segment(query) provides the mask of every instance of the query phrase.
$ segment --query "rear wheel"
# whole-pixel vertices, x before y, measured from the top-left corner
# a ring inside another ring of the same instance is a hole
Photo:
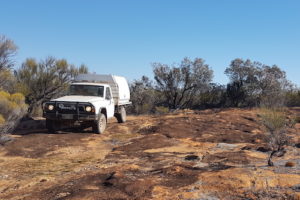
[[[93,131],[98,134],[102,134],[105,131],[106,127],[107,120],[105,115],[102,113],[101,113],[98,120],[95,123],[93,127]]]
[[[126,110],[124,106],[121,106],[119,109],[119,113],[116,113],[115,116],[117,119],[118,123],[122,123],[126,122]]]

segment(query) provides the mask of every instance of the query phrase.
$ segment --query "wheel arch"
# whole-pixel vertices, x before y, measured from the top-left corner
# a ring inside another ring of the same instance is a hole
[[[104,114],[107,119],[107,109],[105,107],[101,107],[99,110],[99,117],[100,115],[100,114]]]

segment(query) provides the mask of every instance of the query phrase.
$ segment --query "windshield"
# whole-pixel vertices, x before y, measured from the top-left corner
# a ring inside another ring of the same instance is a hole
[[[103,97],[104,89],[104,87],[102,86],[84,85],[71,85],[69,89],[69,95],[73,95],[88,96],[96,96]]]

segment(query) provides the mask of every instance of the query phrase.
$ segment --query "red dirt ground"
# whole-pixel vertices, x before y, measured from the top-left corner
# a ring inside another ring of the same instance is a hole
[[[183,111],[166,115],[142,116],[130,116],[127,122],[119,125],[115,120],[111,120],[105,133],[101,135],[94,134],[88,129],[83,132],[62,131],[57,134],[48,134],[43,128],[44,120],[38,120],[24,122],[14,136],[14,140],[0,147],[0,199],[41,199],[45,200],[64,199],[213,199],[300,199],[300,124],[296,124],[295,128],[291,128],[288,133],[292,139],[291,145],[287,146],[285,154],[274,158],[275,167],[268,167],[266,161],[269,154],[266,139],[266,132],[260,122],[259,111],[255,110],[227,109],[223,110]],[[300,109],[290,109],[290,115],[300,115]],[[294,164],[286,166],[287,161]]]

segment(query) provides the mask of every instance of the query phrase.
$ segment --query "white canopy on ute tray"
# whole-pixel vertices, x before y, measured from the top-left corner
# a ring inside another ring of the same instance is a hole
[[[112,75],[89,74],[79,74],[76,78],[75,76],[74,82],[99,83],[106,84],[107,84],[111,87],[112,91],[112,97],[113,95],[115,105],[122,105],[131,104],[130,99],[130,92],[129,87],[127,81],[124,77]]]

